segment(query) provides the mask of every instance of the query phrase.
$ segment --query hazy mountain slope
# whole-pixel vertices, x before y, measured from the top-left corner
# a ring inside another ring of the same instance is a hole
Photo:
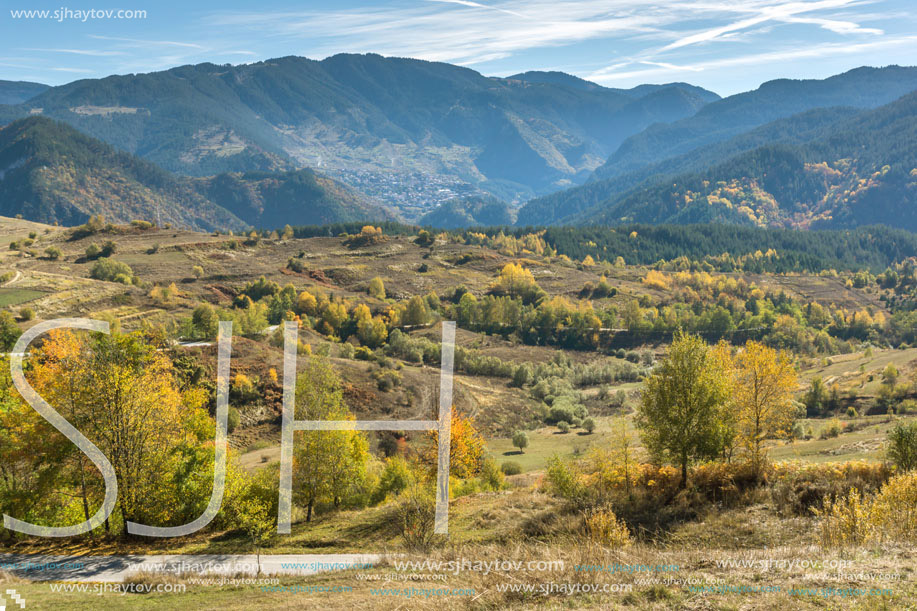
[[[208,201],[171,175],[159,168],[85,135],[68,126],[39,117],[20,120],[0,129],[0,215],[9,216],[22,215],[25,219],[52,224],[73,225],[85,222],[92,214],[101,214],[111,221],[124,222],[140,219],[173,223],[177,226],[206,230],[218,228],[241,229],[246,225],[232,214]]]
[[[656,182],[677,174],[700,171],[725,161],[734,155],[772,143],[802,144],[823,136],[830,127],[861,112],[853,108],[829,108],[812,110],[772,122],[725,141],[703,146],[689,153],[644,166],[638,169],[613,178],[591,181],[579,186],[531,200],[519,210],[518,225],[543,225],[569,222],[582,212],[601,204],[611,204],[619,197],[645,182]]]
[[[15,105],[24,102],[49,89],[49,86],[44,84],[25,81],[10,81],[0,80],[0,104],[5,105]]]
[[[261,228],[281,228],[286,225],[314,225],[358,221],[376,221],[395,220],[394,214],[369,202],[366,198],[338,182],[307,169],[282,173],[269,173],[223,174],[213,177],[192,179],[195,189],[213,202],[225,208],[249,224]]]
[[[82,80],[50,89],[22,105],[22,111],[38,110],[170,170],[191,175],[207,175],[224,171],[285,170],[306,166],[390,172],[404,170],[453,175],[471,183],[500,184],[503,190],[530,195],[584,180],[624,139],[657,121],[673,121],[694,114],[714,94],[676,86],[678,93],[661,94],[667,87],[640,97],[605,88],[590,90],[571,85],[488,78],[470,69],[440,63],[366,55],[339,55],[318,61],[293,56],[240,66],[201,64],[161,72]]]
[[[722,141],[771,121],[815,108],[838,106],[870,108],[888,103],[917,88],[917,68],[892,66],[884,68],[859,68],[822,80],[792,80],[784,79],[767,82],[756,90],[731,96],[707,105],[695,115],[667,125],[655,125],[638,134],[627,139],[602,167],[597,169],[592,179],[597,180],[614,177],[664,159],[684,154],[706,144]]]
[[[101,214],[114,223],[140,219],[205,230],[237,230],[252,226],[263,228],[354,221],[392,219],[392,215],[340,183],[307,169],[288,173],[250,173],[245,175],[227,174],[204,178],[191,178],[176,176],[154,165],[83,134],[69,126],[43,117],[34,117],[20,120],[0,129],[0,214],[7,216],[22,214],[25,219],[73,226],[83,222],[92,214]]]
[[[451,229],[478,226],[495,226],[512,225],[514,218],[512,212],[506,203],[493,198],[471,197],[452,200],[441,205],[421,218],[418,224],[443,229]]]
[[[517,80],[535,83],[542,83],[566,86],[572,88],[593,91],[601,89],[617,92],[633,98],[640,98],[663,89],[680,89],[698,96],[706,102],[718,101],[721,97],[715,93],[700,87],[681,82],[662,84],[643,84],[630,89],[607,88],[587,80],[566,73],[555,71],[529,71],[506,77],[508,80]]]
[[[780,144],[762,147],[746,152],[703,172],[688,174],[633,191],[616,203],[600,206],[574,219],[579,222],[610,224],[626,222],[669,223],[724,222],[764,226],[809,227],[848,227],[880,223],[917,230],[917,95],[916,91],[884,107],[862,112],[827,129],[825,135],[805,145]]]

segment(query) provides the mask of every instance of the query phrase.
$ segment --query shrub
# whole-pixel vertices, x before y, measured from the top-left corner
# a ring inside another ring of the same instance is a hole
[[[376,380],[378,389],[384,392],[388,392],[401,385],[402,379],[400,372],[390,369],[386,369],[375,372],[372,377]]]
[[[241,419],[241,415],[238,409],[234,407],[229,407],[228,414],[227,426],[227,430],[230,434],[240,425]]]
[[[302,273],[306,271],[306,266],[304,262],[300,259],[291,257],[287,263],[287,268],[297,273]]]
[[[887,439],[886,458],[900,471],[910,471],[917,468],[917,420],[908,424],[898,423],[889,431]]]
[[[505,480],[505,475],[492,459],[487,458],[483,462],[480,479],[486,488],[492,491],[498,491],[502,490],[506,487]]]
[[[846,495],[826,500],[824,510],[815,512],[821,519],[820,528],[821,542],[824,547],[844,547],[869,543],[895,542],[900,543],[917,541],[917,473],[911,472],[891,478],[874,497],[869,498],[855,488]]]
[[[30,321],[35,318],[35,314],[34,310],[28,307],[22,307],[19,312],[19,318],[24,321]]]
[[[354,359],[358,360],[371,361],[375,359],[375,355],[372,350],[364,346],[360,346],[355,349],[354,354]]]
[[[833,418],[827,426],[822,429],[820,433],[820,438],[823,439],[834,438],[838,437],[841,432],[842,427],[840,423],[837,418]]]
[[[858,414],[854,406],[849,406],[846,413],[848,418],[857,418]]]
[[[517,475],[522,473],[522,469],[521,465],[517,462],[511,461],[507,461],[501,464],[501,470],[505,476],[510,476]]]
[[[402,493],[397,504],[395,514],[395,523],[406,547],[411,550],[427,552],[431,549],[436,541],[436,536],[434,532],[435,522],[435,499],[428,486],[414,484]]]
[[[98,258],[101,254],[101,248],[97,244],[93,243],[87,247],[85,251],[85,255],[87,259],[92,260]]]
[[[592,434],[596,428],[596,424],[593,418],[586,418],[582,423],[582,427],[587,433]]]
[[[835,498],[847,495],[853,488],[865,493],[877,490],[889,479],[890,471],[887,465],[854,461],[841,464],[808,465],[802,466],[795,463],[784,463],[774,466],[769,476],[771,497],[778,512],[783,515],[793,515],[810,516],[813,510],[822,510],[826,498]]]
[[[377,486],[373,492],[371,498],[371,503],[376,504],[383,501],[390,496],[397,496],[407,489],[415,484],[416,478],[408,462],[402,456],[393,456],[385,460],[385,464]]]
[[[824,503],[824,509],[815,511],[816,515],[822,518],[820,525],[821,544],[825,547],[843,547],[862,544],[871,536],[872,525],[868,515],[869,507],[858,490],[854,489],[846,496],[832,499],[827,497]]]
[[[374,277],[370,282],[367,291],[369,295],[375,298],[380,299],[386,299],[386,293],[383,281],[380,277]]]
[[[120,281],[117,276],[121,275],[126,276],[129,284],[133,274],[132,269],[125,263],[106,258],[102,258],[95,263],[90,271],[90,277],[94,279],[105,281]]]
[[[45,253],[48,259],[54,261],[59,260],[62,255],[61,251],[58,247],[51,246],[46,249]]]
[[[195,278],[199,279],[203,277],[205,273],[205,272],[202,266],[194,266],[192,269],[192,274]]]
[[[569,433],[570,429],[570,425],[568,422],[564,421],[558,421],[557,426],[558,430],[563,434]]]
[[[585,522],[585,529],[590,540],[605,546],[617,549],[630,546],[632,542],[630,533],[623,521],[619,520],[612,510],[603,508],[604,509],[594,509],[586,513]]]
[[[576,505],[580,505],[585,501],[586,491],[581,481],[580,475],[573,465],[567,463],[555,454],[549,461],[546,471],[546,484],[550,492]]]

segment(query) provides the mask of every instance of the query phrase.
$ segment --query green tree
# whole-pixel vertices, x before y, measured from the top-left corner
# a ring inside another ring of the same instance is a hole
[[[369,284],[368,290],[368,294],[373,297],[379,299],[386,299],[386,293],[383,281],[380,277],[374,277]]]
[[[898,423],[889,431],[888,436],[886,452],[887,459],[901,471],[909,471],[917,468],[917,421],[908,424]]]
[[[22,333],[13,315],[7,309],[0,312],[0,351],[5,352],[11,351],[13,347],[18,340]]]
[[[197,337],[205,339],[212,339],[217,336],[219,319],[215,310],[211,304],[203,303],[195,308],[192,314],[192,326]]]
[[[529,446],[529,439],[526,431],[518,430],[513,433],[512,440],[513,446],[519,449],[520,453],[524,453],[524,449]]]
[[[812,379],[810,387],[806,392],[802,401],[806,408],[808,415],[817,415],[822,411],[828,402],[828,393],[825,385],[821,377],[816,377]]]
[[[316,502],[328,501],[338,508],[348,495],[359,490],[365,480],[368,457],[368,443],[364,434],[357,431],[302,431],[294,452],[294,484],[298,500],[307,507],[307,521],[311,521]],[[344,401],[341,380],[328,362],[319,357],[310,357],[297,380],[295,411],[297,420],[335,421],[354,419]]]
[[[402,319],[403,324],[407,326],[412,326],[425,325],[429,323],[431,319],[431,315],[427,301],[419,295],[415,295],[407,302]]]
[[[682,478],[680,485],[683,489],[687,483],[688,466],[691,460],[716,456],[722,450],[722,438],[720,422],[721,411],[728,398],[728,376],[701,337],[678,333],[667,354],[647,380],[637,412],[636,420],[645,447],[657,458],[680,466]]]

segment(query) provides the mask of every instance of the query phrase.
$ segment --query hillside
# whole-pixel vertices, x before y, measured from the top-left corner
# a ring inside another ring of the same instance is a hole
[[[702,172],[688,174],[633,191],[617,202],[599,206],[574,219],[586,223],[613,223],[624,222],[667,223],[719,222],[799,228],[855,226],[880,223],[912,230],[917,227],[917,92],[878,109],[866,111],[832,125],[817,139],[802,145],[787,143],[765,146],[743,153]]]
[[[0,214],[7,216],[21,215],[26,219],[50,224],[73,225],[85,222],[91,215],[100,214],[114,222],[128,222],[137,218],[204,230],[245,228],[245,223],[227,211],[194,192],[187,184],[157,167],[83,134],[68,126],[38,116],[14,122],[0,130]]]
[[[25,81],[10,81],[0,80],[0,105],[15,105],[24,102],[49,89],[49,86],[44,84]]]
[[[508,205],[494,198],[478,197],[451,200],[441,205],[420,219],[419,224],[437,228],[452,229],[479,226],[501,226],[512,225],[514,221],[514,216]]]
[[[608,205],[634,188],[657,183],[680,174],[703,171],[713,166],[724,162],[734,156],[772,143],[803,144],[826,135],[831,127],[858,114],[861,110],[848,107],[815,109],[777,120],[724,141],[705,145],[688,153],[643,166],[615,177],[589,181],[583,185],[537,198],[528,202],[519,211],[519,226],[569,223],[576,219],[578,214],[600,205]]]
[[[45,115],[62,120],[91,135],[173,171],[191,175],[208,175],[227,171],[286,170],[304,166],[375,171],[384,176],[396,170],[450,175],[475,184],[494,185],[502,193],[524,197],[583,180],[627,137],[656,122],[677,120],[694,114],[713,94],[695,89],[655,90],[642,97],[603,88],[588,90],[576,86],[487,78],[472,70],[441,63],[367,55],[338,55],[319,61],[293,56],[239,66],[200,64],[161,72],[82,80],[48,90],[17,108],[21,114],[40,109]]]
[[[287,224],[315,224],[339,222],[387,220],[395,217],[342,184],[308,170],[273,174],[269,173],[227,174],[204,178],[190,178],[175,176],[147,162],[80,133],[71,127],[42,117],[35,117],[18,121],[0,129],[0,215],[13,216],[21,214],[24,218],[41,222],[74,225],[85,222],[91,215],[100,214],[115,223],[139,219],[204,230],[239,230],[249,226],[280,228]]]
[[[596,170],[592,180],[611,178],[661,160],[687,153],[704,145],[724,140],[774,120],[816,108],[843,106],[871,108],[886,104],[917,88],[917,68],[890,66],[885,68],[862,67],[822,80],[798,80],[782,79],[764,83],[756,90],[731,96],[709,104],[695,115],[666,125],[655,125],[628,139],[618,148],[605,164]]]
[[[352,189],[338,182],[307,169],[282,173],[255,172],[243,173],[228,173],[208,178],[190,179],[195,189],[210,200],[225,208],[249,224],[259,228],[280,228],[287,224],[323,224],[358,221],[382,221],[395,219],[395,214],[372,203]]]

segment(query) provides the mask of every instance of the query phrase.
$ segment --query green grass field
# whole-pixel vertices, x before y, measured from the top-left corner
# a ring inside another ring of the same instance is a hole
[[[39,298],[48,293],[32,289],[16,288],[0,288],[0,307],[13,307],[24,304]]]

